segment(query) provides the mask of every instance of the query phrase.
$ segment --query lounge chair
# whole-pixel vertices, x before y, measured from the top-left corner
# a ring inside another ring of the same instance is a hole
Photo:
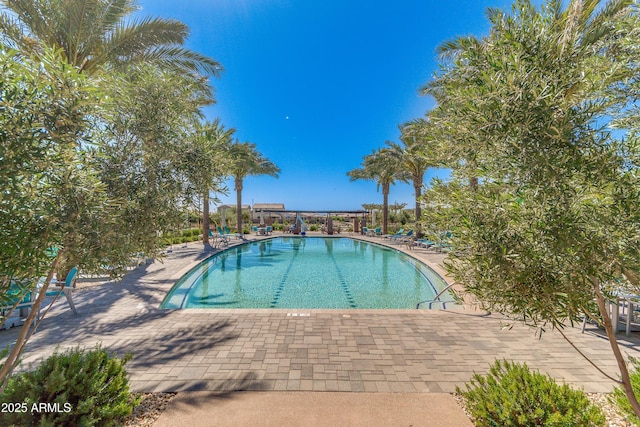
[[[208,230],[208,235],[211,241],[210,244],[215,248],[216,246],[217,248],[219,244],[223,243],[223,239],[220,238],[219,235],[213,233],[212,230]]]
[[[406,234],[395,240],[400,244],[406,244],[408,249],[412,249],[413,247],[415,237],[413,235],[414,230],[409,230]]]
[[[413,235],[414,230],[412,229],[405,234],[397,234],[391,237],[392,242],[393,241],[400,242],[406,241],[405,240]]]
[[[442,235],[440,241],[433,245],[432,248],[438,252],[447,252],[451,250],[453,246],[449,243],[451,236],[452,238],[452,234],[449,230],[443,234]]]
[[[229,244],[229,240],[228,236],[225,235],[221,227],[219,225],[217,228],[218,233],[217,237],[219,240],[221,244],[225,245],[225,246]]]
[[[404,233],[404,228],[401,228],[397,233],[393,234],[387,234],[381,237],[386,238],[391,238],[391,239],[399,237]]]
[[[23,318],[27,316],[27,311],[25,310],[32,308],[34,294],[30,291],[25,292],[24,286],[21,286],[14,282],[12,282],[8,290],[7,295],[8,298],[3,301],[3,305],[0,306],[0,313],[3,318],[10,313],[17,309],[18,309],[20,314],[19,317],[13,318],[13,317],[5,319],[3,326],[8,329],[14,326],[18,326],[22,324]]]
[[[237,239],[244,240],[244,235],[240,233],[231,233],[228,227],[226,225],[224,228],[224,234],[227,236],[232,236],[236,238]]]
[[[414,244],[417,246],[427,248],[429,248],[435,245],[435,242],[432,241],[427,239],[417,239]]]
[[[76,316],[78,314],[72,299],[72,291],[73,293],[78,270],[77,267],[73,267],[69,272],[66,277],[65,281],[52,280],[49,287],[46,292],[46,297],[57,297],[63,292],[65,296],[69,306]]]

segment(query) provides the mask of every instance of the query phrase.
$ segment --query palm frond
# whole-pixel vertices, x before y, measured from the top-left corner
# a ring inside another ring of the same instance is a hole
[[[223,70],[222,64],[212,58],[189,49],[177,46],[173,47],[165,46],[161,46],[147,51],[139,57],[142,60],[153,62],[165,67],[180,71],[198,74],[211,75],[218,78]]]

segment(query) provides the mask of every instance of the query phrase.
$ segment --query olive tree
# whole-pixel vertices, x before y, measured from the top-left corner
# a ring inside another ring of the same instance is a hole
[[[57,51],[50,50],[44,52],[34,61],[27,57],[18,58],[15,52],[0,52],[0,98],[2,102],[0,113],[3,153],[0,159],[0,185],[3,189],[3,196],[0,200],[0,299],[7,304],[7,293],[12,281],[24,283],[23,292],[34,291],[36,278],[46,276],[43,289],[37,298],[16,342],[0,368],[0,388],[4,387],[11,372],[16,366],[44,297],[44,292],[60,262],[78,247],[82,247],[96,258],[100,257],[99,233],[109,228],[109,220],[118,209],[110,202],[93,166],[94,156],[87,146],[90,142],[91,127],[87,119],[95,110],[98,102],[96,89],[71,66],[64,62]]]
[[[110,195],[121,204],[118,227],[114,227],[103,242],[118,252],[111,255],[110,267],[122,270],[123,265],[117,263],[123,248],[122,236],[126,236],[128,255],[139,253],[153,259],[163,250],[162,235],[179,228],[184,221],[184,204],[189,195],[184,193],[189,189],[188,181],[194,166],[187,157],[193,148],[196,131],[201,115],[201,107],[212,101],[201,89],[201,83],[189,75],[180,75],[147,66],[133,69],[125,75],[114,75],[106,97],[102,104],[103,114],[96,138],[98,142],[100,179],[106,184]]]
[[[636,413],[640,415],[640,407],[632,390],[627,368],[605,307],[605,295],[624,286],[638,286],[637,273],[640,269],[640,177],[638,173],[638,146],[632,139],[613,134],[608,126],[619,111],[627,111],[631,100],[619,91],[636,77],[635,61],[626,57],[629,46],[637,45],[637,13],[631,1],[617,0],[606,2],[573,0],[563,9],[560,1],[549,1],[538,9],[527,0],[515,2],[512,14],[490,9],[491,34],[483,38],[464,37],[442,45],[443,69],[423,90],[435,97],[439,106],[428,115],[460,160],[454,168],[454,182],[436,183],[428,196],[440,206],[426,213],[431,221],[452,231],[454,247],[446,266],[455,278],[487,308],[517,315],[536,326],[550,325],[560,330],[586,313],[603,323],[620,370],[623,387]],[[473,187],[461,184],[475,177],[481,178]]]

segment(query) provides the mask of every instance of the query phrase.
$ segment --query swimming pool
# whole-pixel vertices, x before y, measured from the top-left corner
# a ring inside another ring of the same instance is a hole
[[[160,306],[167,309],[187,308],[327,308],[331,309],[350,308],[395,309],[415,308],[418,302],[433,299],[436,294],[446,286],[446,282],[428,266],[394,249],[350,238],[298,237],[279,237],[239,245],[208,258],[190,271],[177,282]],[[451,297],[446,294],[441,299],[452,301]]]

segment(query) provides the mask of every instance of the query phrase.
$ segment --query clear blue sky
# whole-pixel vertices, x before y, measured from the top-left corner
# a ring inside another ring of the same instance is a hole
[[[350,182],[345,172],[360,166],[363,157],[390,140],[398,141],[398,124],[424,115],[433,105],[432,99],[418,96],[418,88],[430,80],[437,67],[436,47],[446,40],[465,34],[484,35],[490,30],[485,14],[487,7],[510,8],[511,1],[495,0],[463,1],[377,0],[195,0],[140,0],[141,16],[160,16],[178,19],[190,26],[191,34],[186,46],[220,61],[225,69],[220,79],[212,79],[218,103],[204,110],[209,120],[219,116],[224,126],[236,128],[239,140],[257,143],[257,149],[281,168],[280,178],[248,177],[244,182],[243,203],[284,203],[287,209],[315,210],[328,209],[360,210],[363,203],[382,203],[382,196],[373,182]],[[403,202],[413,207],[413,188],[405,183],[391,187],[390,202]],[[236,203],[233,185],[229,182],[229,196],[218,195],[224,203]],[[428,170],[425,179],[426,184],[435,174],[446,177],[447,171]]]

